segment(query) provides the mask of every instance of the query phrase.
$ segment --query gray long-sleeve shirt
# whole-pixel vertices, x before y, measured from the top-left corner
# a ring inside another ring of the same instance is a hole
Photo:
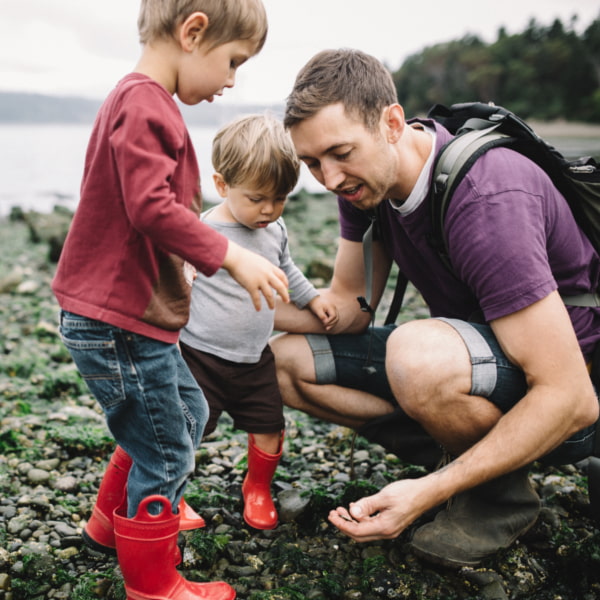
[[[274,311],[268,307],[263,297],[261,310],[257,312],[254,307],[247,291],[231,277],[227,271],[221,268],[209,278],[199,273],[193,284],[190,317],[186,326],[182,329],[180,338],[182,342],[198,350],[212,354],[233,362],[248,363],[257,363],[272,333],[274,322]],[[282,269],[288,278],[291,300],[300,308],[304,308],[318,293],[315,288],[306,278],[292,260],[289,250],[287,232],[283,219],[280,218],[263,229],[250,229],[238,223],[206,221],[208,225],[234,242],[261,255]]]

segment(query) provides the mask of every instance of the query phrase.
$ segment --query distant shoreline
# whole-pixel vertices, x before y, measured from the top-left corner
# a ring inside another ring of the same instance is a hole
[[[580,138],[596,138],[600,139],[600,124],[592,123],[572,122],[563,120],[546,122],[531,120],[527,120],[528,123],[540,137],[547,138],[567,137]]]

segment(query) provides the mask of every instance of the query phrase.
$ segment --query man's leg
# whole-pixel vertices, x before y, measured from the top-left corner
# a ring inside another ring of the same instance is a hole
[[[407,324],[398,328],[388,341],[386,364],[391,387],[406,412],[422,424],[426,430],[452,454],[458,455],[487,434],[505,411],[525,394],[526,386],[523,376],[502,354],[489,329],[485,333],[487,339],[475,328],[465,322],[426,320]],[[529,480],[527,468],[522,468],[457,495],[443,512],[438,513],[434,521],[423,526],[415,532],[411,544],[415,553],[427,560],[452,567],[477,565],[485,558],[510,545],[536,522],[540,501]]]
[[[385,373],[385,347],[393,327],[377,327],[362,335],[310,336],[286,335],[273,340],[273,348],[276,354],[279,384],[285,404],[326,420],[350,427],[370,442],[378,444],[405,461],[431,469],[437,465],[442,455],[440,447],[422,427],[412,419],[396,404]]]
[[[387,400],[357,389],[352,389],[334,384],[317,383],[314,352],[304,335],[292,334],[281,334],[271,340],[270,344],[276,359],[278,381],[285,406],[305,412],[312,416],[331,422],[356,429],[372,419],[393,412],[394,407]]]
[[[502,411],[490,401],[480,395],[474,395],[472,380],[473,369],[470,355],[464,340],[455,329],[443,321],[435,319],[408,322],[397,328],[388,339],[386,358],[386,369],[391,388],[398,403],[408,415],[417,421],[451,454],[459,455],[488,433],[502,415]],[[495,371],[496,364],[478,366],[482,369],[490,368]]]

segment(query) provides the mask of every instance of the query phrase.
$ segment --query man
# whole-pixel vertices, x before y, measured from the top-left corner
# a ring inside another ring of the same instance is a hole
[[[411,544],[419,556],[449,566],[473,565],[511,543],[536,522],[540,501],[528,480],[528,465],[542,457],[557,464],[574,462],[592,454],[599,405],[586,367],[600,334],[600,311],[595,308],[566,308],[560,297],[595,290],[600,276],[600,259],[575,223],[566,202],[538,167],[514,151],[497,147],[478,159],[456,191],[444,222],[455,276],[444,266],[428,242],[431,226],[427,203],[433,159],[451,134],[428,119],[406,121],[390,75],[376,59],[352,49],[318,53],[299,73],[286,105],[285,122],[299,155],[319,182],[338,196],[341,234],[329,296],[338,308],[339,319],[331,335],[282,335],[272,341],[285,404],[354,429],[399,407],[441,445],[452,459],[445,467],[420,478],[393,482],[376,494],[330,512],[329,520],[357,542],[396,537],[420,515],[453,497],[450,507],[416,531]],[[369,225],[371,212],[377,215],[379,234],[373,243],[372,306],[380,300],[391,263],[395,261],[424,297],[433,318],[369,330],[370,314],[362,311],[355,298],[366,294],[362,238]],[[326,333],[308,313],[282,305],[277,312],[276,329],[294,333]]]

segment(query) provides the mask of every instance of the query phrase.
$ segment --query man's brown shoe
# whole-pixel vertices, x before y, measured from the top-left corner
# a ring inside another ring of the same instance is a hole
[[[417,556],[434,563],[450,567],[476,566],[484,559],[509,546],[521,535],[535,524],[540,508],[540,499],[529,481],[528,468],[523,468],[460,494],[450,501],[446,510],[439,512],[433,521],[419,528],[415,533],[411,542],[411,548]]]

